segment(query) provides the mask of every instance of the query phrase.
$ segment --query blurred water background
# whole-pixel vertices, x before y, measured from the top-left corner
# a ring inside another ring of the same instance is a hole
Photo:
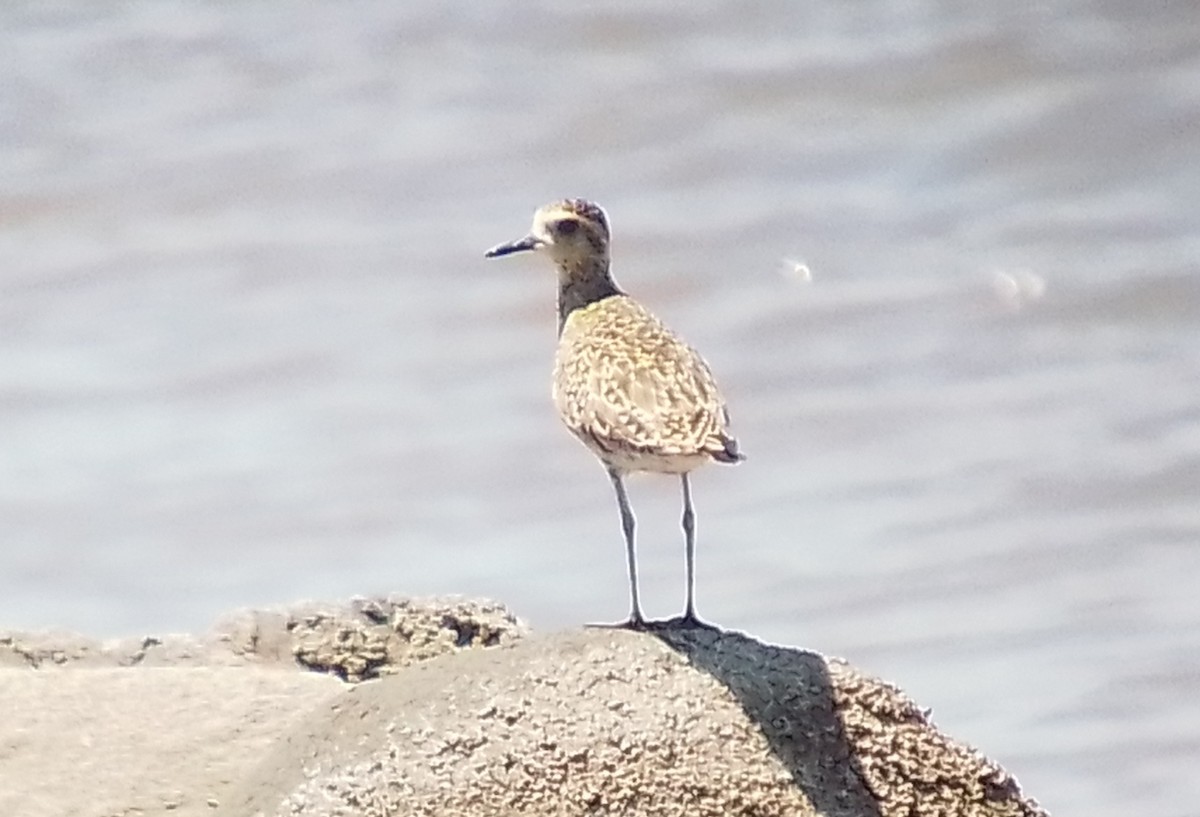
[[[616,507],[600,467],[558,426],[548,396],[555,331],[553,273],[537,258],[484,262],[483,249],[524,233],[535,206],[561,196],[591,196],[606,205],[615,228],[617,278],[706,354],[726,392],[748,463],[696,474],[702,615],[766,639],[838,654],[905,687],[950,733],[1000,759],[1056,816],[1200,815],[1200,15],[1192,2],[842,2],[529,4],[362,0],[334,3],[61,1],[0,5],[0,625],[109,635],[203,629],[230,608],[375,592],[478,594],[504,600],[541,630],[622,618],[628,605]],[[676,481],[643,477],[630,487],[640,523],[643,598],[651,615],[674,615],[682,603],[683,564]]]

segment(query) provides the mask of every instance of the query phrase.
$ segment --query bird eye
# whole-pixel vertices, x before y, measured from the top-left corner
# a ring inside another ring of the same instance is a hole
[[[575,233],[579,225],[577,221],[573,219],[564,219],[556,222],[555,226],[558,233],[565,235],[570,235]]]

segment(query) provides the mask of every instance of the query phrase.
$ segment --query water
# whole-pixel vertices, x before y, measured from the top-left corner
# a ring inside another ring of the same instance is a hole
[[[1198,814],[1200,749],[1200,181],[1200,16],[1189,3],[1056,2],[1011,12],[984,2],[765,3],[744,8],[637,3],[587,10],[566,5],[352,2],[301,7],[279,3],[6,3],[0,25],[0,624],[11,627],[68,627],[99,635],[202,629],[229,608],[384,591],[486,595],[506,601],[542,630],[622,617],[627,600],[616,510],[602,472],[556,423],[548,396],[554,331],[552,274],[531,258],[484,262],[483,249],[524,233],[534,206],[567,194],[604,202],[615,226],[617,278],[706,353],[727,393],[748,463],[696,475],[701,613],[764,638],[838,654],[907,688],[948,731],[1003,761],[1055,815]],[[672,615],[683,601],[677,485],[649,477],[630,486],[642,533],[643,594],[650,614]]]

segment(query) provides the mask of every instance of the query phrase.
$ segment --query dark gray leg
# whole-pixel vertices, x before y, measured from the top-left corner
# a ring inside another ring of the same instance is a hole
[[[626,546],[631,602],[631,614],[626,626],[634,628],[641,628],[645,626],[645,620],[641,610],[639,597],[635,545],[635,519],[629,503],[621,475],[617,470],[609,468],[608,473],[615,490],[621,515],[622,527]]]
[[[681,477],[684,507],[682,519],[682,525],[685,535],[686,583],[686,604],[683,618],[685,622],[697,622],[694,599],[695,589],[695,516],[692,503],[689,475],[685,472]]]

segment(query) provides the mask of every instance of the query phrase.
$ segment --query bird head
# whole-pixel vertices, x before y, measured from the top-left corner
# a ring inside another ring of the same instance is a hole
[[[581,199],[568,199],[547,204],[536,211],[530,233],[522,238],[495,246],[486,252],[485,257],[493,258],[525,251],[534,251],[547,254],[560,269],[584,269],[598,267],[606,270],[608,265],[610,232],[606,214],[598,204]]]

